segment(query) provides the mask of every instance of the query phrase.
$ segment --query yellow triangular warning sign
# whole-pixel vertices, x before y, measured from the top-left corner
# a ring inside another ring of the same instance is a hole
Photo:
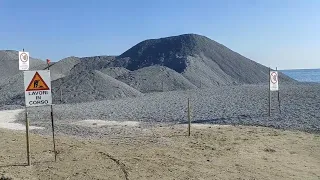
[[[27,89],[25,90],[27,91],[31,91],[46,90],[50,90],[46,83],[45,82],[39,74],[40,73],[36,72],[29,85]]]

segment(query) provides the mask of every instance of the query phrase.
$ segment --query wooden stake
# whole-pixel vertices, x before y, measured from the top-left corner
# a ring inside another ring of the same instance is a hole
[[[25,107],[25,111],[26,125],[26,135],[27,151],[27,165],[30,166],[31,166],[30,153],[30,147],[29,132],[29,121],[28,116],[27,107]]]
[[[281,115],[281,109],[280,96],[280,87],[279,83],[280,85],[279,78],[279,72],[278,74],[278,78],[277,81],[278,79],[278,84],[279,88],[277,94],[278,92],[278,99],[279,111]],[[276,69],[277,71],[277,66]]]
[[[57,156],[56,150],[55,139],[54,127],[53,112],[53,107],[51,104],[51,118],[52,128],[53,142],[53,146],[54,152],[55,160],[56,162]],[[48,64],[48,67],[47,67],[49,71],[49,62]]]
[[[188,136],[192,135],[191,134],[191,120],[190,105],[190,100],[188,97]]]
[[[268,74],[269,78],[269,85],[268,89],[269,93],[269,118],[271,115],[271,92],[270,87],[271,83],[270,85],[271,81],[270,72],[271,72],[271,68],[269,66],[269,76]]]
[[[62,103],[62,98],[63,100],[62,95],[62,90],[60,86],[60,103]]]

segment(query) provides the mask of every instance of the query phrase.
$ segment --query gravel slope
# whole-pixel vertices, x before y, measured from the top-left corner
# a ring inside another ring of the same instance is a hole
[[[151,93],[142,97],[132,98],[126,98],[117,100],[75,104],[73,105],[67,104],[54,106],[55,116],[58,131],[62,133],[85,136],[113,133],[106,126],[95,130],[70,125],[69,123],[85,119],[94,119],[124,121],[137,121],[149,124],[162,123],[187,123],[187,98],[190,98],[192,110],[192,119],[194,123],[234,124],[237,125],[255,125],[287,129],[293,129],[320,133],[320,84],[305,84],[301,85],[285,85],[281,86],[281,105],[282,114],[279,114],[276,93],[272,95],[273,99],[273,104],[272,117],[268,117],[268,91],[267,86],[259,85],[231,86],[225,86],[220,88],[156,93]],[[30,108],[31,125],[42,126],[48,127],[48,132],[50,132],[49,110],[48,106],[43,108]],[[20,119],[24,118],[22,113]]]
[[[131,73],[131,71],[125,68],[119,67],[109,67],[111,68],[106,68],[99,70],[102,72],[116,79],[120,76],[123,76],[129,73],[130,71]]]
[[[122,82],[115,79],[99,71],[84,71],[77,74],[71,74],[65,77],[52,82],[53,87],[53,91],[54,103],[60,103],[60,90],[62,90],[62,97],[63,103],[75,103],[91,101],[129,97],[141,96],[143,94],[135,89]]]
[[[159,91],[170,91],[181,90],[194,89],[198,88],[180,74],[173,70],[163,66],[150,66],[139,69],[135,71],[125,73],[122,75],[115,78],[119,80],[144,93]]]
[[[51,66],[50,65],[51,79],[53,81],[66,76],[70,74],[71,69],[79,63],[82,61],[78,58],[73,56],[72,57],[68,57],[61,60],[57,62]]]

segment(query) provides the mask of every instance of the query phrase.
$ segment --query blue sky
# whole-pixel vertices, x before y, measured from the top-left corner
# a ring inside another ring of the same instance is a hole
[[[44,59],[48,58],[56,61],[69,56],[118,55],[139,42],[146,39],[163,37],[188,33],[194,33],[204,35],[255,61],[267,66],[276,67],[281,69],[298,68],[320,68],[320,0],[314,0],[174,0],[163,0],[159,1],[143,0],[93,0],[89,1],[79,0],[56,0],[52,1],[38,0],[21,1],[17,0],[0,0],[0,49],[7,49],[20,50],[24,48],[34,57]]]

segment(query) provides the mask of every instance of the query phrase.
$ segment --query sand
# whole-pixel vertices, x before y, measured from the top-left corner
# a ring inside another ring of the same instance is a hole
[[[14,123],[15,119],[16,121],[16,116],[20,113],[24,111],[25,110],[18,109],[20,110],[13,110],[1,111],[0,114],[0,128],[8,129],[13,130],[24,130],[26,129],[25,125],[20,124],[18,123]],[[43,127],[30,126],[29,128],[30,130],[37,129],[43,129]]]
[[[320,135],[294,131],[283,131],[260,127],[199,125],[192,127],[192,133],[191,137],[186,136],[186,125],[176,125],[171,127],[159,127],[145,130],[140,134],[132,134],[131,139],[122,136],[110,138],[107,136],[103,139],[85,139],[57,136],[57,143],[58,161],[54,162],[51,137],[31,134],[31,167],[26,167],[25,137],[23,132],[0,129],[0,176],[9,177],[16,179],[53,179],[57,180],[68,179],[138,179],[239,179],[307,179],[320,179]]]

